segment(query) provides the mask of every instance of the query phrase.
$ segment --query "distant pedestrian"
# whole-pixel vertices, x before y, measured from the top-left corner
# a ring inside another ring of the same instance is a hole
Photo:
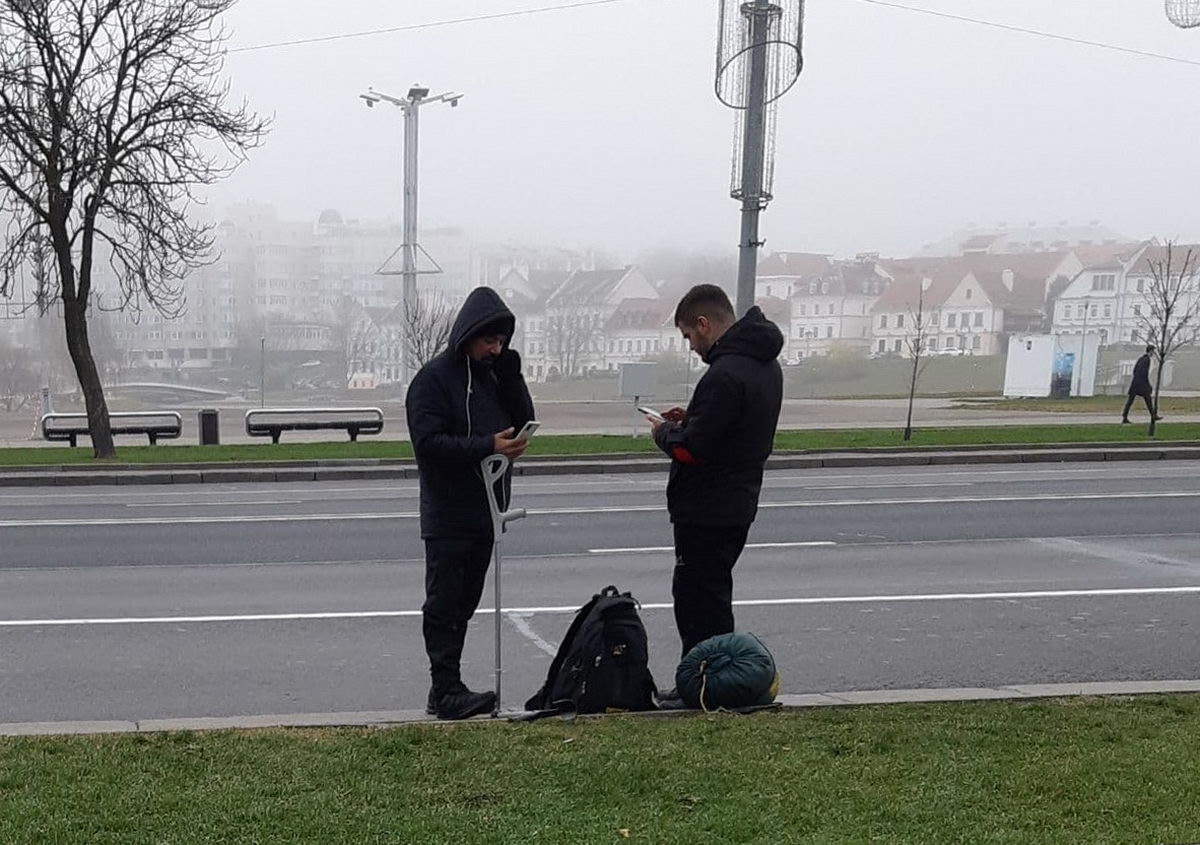
[[[1122,424],[1130,424],[1129,413],[1136,398],[1140,397],[1144,400],[1149,414],[1155,421],[1163,419],[1156,412],[1153,402],[1153,392],[1149,375],[1153,355],[1157,349],[1154,345],[1147,345],[1144,353],[1136,362],[1133,371],[1132,377],[1128,390],[1128,396],[1122,414]]]
[[[749,529],[756,516],[765,464],[772,450],[782,399],[782,373],[778,359],[784,341],[780,329],[755,305],[739,320],[725,292],[714,284],[694,286],[681,300],[675,312],[675,324],[690,346],[709,366],[697,385],[687,409],[674,408],[664,414],[666,421],[651,420],[656,445],[672,459],[667,493],[668,509],[673,526],[676,561],[672,587],[675,616],[684,654],[707,637],[734,631],[732,571],[746,543]]]
[[[423,607],[423,632],[432,681],[426,710],[441,719],[461,719],[491,711],[495,702],[495,692],[473,692],[462,683],[460,664],[468,624],[480,602],[492,551],[493,527],[479,464],[488,456],[499,453],[516,460],[525,450],[527,441],[514,439],[514,433],[534,417],[532,400],[522,375],[520,355],[508,346],[515,329],[515,317],[495,291],[481,286],[470,293],[452,327],[449,348],[420,369],[409,387],[406,403],[407,420],[419,472],[421,535],[425,542],[426,598]],[[506,503],[510,491],[511,471],[498,485],[498,500]]]

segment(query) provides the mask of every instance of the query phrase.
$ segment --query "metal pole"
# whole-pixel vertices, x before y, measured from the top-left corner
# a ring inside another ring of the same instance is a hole
[[[501,635],[502,611],[501,580],[502,552],[500,537],[498,533],[494,540],[494,582],[495,670],[495,701],[492,716],[497,717],[501,710],[501,688],[502,666]]]
[[[261,345],[260,370],[260,408],[265,408],[265,343],[266,339],[263,335],[260,339]]]
[[[767,41],[772,10],[769,0],[757,0],[753,3],[743,3],[742,12],[750,21],[750,40],[752,47],[750,51],[750,71],[748,89],[748,100],[743,134],[742,165],[742,215],[736,310],[739,317],[744,315],[754,304],[757,257],[759,245],[759,216],[766,202],[763,194],[766,116]]]
[[[418,239],[418,173],[419,99],[411,99],[403,106],[405,139],[404,146],[404,180],[402,298],[404,341],[401,353],[401,380],[406,386],[410,381],[413,367],[411,342],[409,336],[413,323],[413,313],[415,308],[417,267],[416,254]]]

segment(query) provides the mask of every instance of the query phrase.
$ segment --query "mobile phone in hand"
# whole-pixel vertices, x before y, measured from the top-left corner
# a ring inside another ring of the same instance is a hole
[[[528,440],[528,439],[540,426],[540,422],[536,421],[528,421],[516,435],[514,439],[520,441]]]
[[[636,409],[638,412],[659,422],[665,422],[665,419],[661,413],[650,408],[642,406],[637,406]]]

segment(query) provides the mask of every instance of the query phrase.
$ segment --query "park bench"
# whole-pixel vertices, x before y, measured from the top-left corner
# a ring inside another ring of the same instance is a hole
[[[178,439],[182,433],[182,417],[177,411],[140,411],[136,412],[111,412],[109,416],[112,435],[140,435],[148,437],[150,445],[156,445],[159,439]],[[88,416],[83,413],[51,413],[42,416],[40,424],[43,439],[50,441],[69,441],[70,447],[76,447],[79,436],[89,436]]]
[[[248,411],[245,418],[245,428],[247,435],[253,437],[270,436],[273,443],[279,443],[283,431],[345,430],[353,443],[360,434],[378,434],[382,432],[384,423],[383,412],[378,408],[307,408],[303,409],[256,409]]]

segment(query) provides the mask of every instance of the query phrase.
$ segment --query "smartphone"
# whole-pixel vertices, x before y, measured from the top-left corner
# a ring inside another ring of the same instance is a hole
[[[528,421],[516,435],[514,439],[523,441],[528,439],[540,426],[540,422],[536,421]]]
[[[637,406],[636,409],[639,413],[661,422],[665,422],[666,421],[662,414],[650,408],[642,406]]]

